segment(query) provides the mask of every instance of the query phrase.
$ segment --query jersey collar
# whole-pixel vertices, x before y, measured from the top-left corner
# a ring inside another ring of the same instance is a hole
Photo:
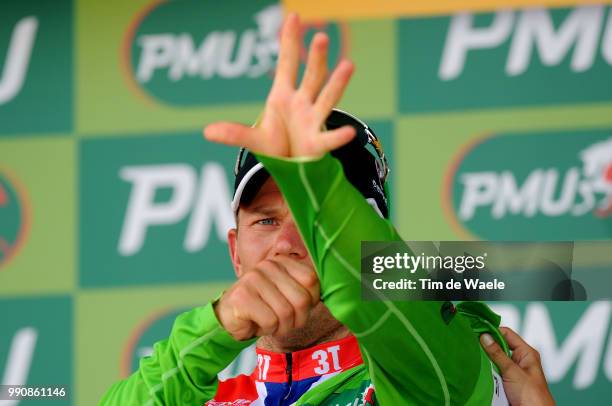
[[[357,340],[352,334],[342,339],[327,342],[305,349],[289,353],[278,353],[256,348],[257,358],[257,365],[253,373],[257,381],[282,383],[292,381],[296,381],[341,372],[362,364],[363,362]]]

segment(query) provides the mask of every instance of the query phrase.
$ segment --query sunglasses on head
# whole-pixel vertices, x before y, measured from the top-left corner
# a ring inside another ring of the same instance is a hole
[[[378,177],[382,185],[384,185],[388,177],[390,170],[381,142],[372,130],[362,121],[348,113],[338,109],[334,109],[326,121],[326,126],[333,128],[338,128],[347,125],[353,126],[357,131],[356,139],[358,143],[372,154],[376,159],[375,161]],[[246,149],[243,146],[239,151],[234,168],[234,175],[237,176],[244,163],[247,153]]]

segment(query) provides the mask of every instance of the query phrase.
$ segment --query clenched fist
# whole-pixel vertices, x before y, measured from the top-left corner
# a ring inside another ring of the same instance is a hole
[[[237,340],[245,340],[256,336],[277,335],[282,336],[287,334],[294,329],[304,327],[310,315],[310,310],[320,301],[319,282],[318,277],[312,267],[287,256],[277,256],[272,259],[263,260],[251,269],[240,268],[239,273],[239,278],[215,305],[215,313],[222,326]]]

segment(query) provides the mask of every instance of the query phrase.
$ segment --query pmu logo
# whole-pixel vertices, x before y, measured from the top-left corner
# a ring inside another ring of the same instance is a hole
[[[130,256],[138,254],[144,245],[149,227],[175,224],[186,217],[190,218],[183,246],[187,252],[195,252],[206,247],[213,221],[216,223],[217,238],[221,241],[226,241],[226,231],[233,226],[233,219],[230,207],[231,200],[224,167],[215,161],[203,164],[200,177],[191,165],[182,163],[162,165],[124,166],[119,173],[122,179],[132,185],[118,246],[119,253],[124,256]],[[164,188],[172,190],[172,197],[169,201],[161,203],[154,201],[157,193]]]
[[[22,246],[27,236],[29,228],[29,209],[27,200],[24,189],[16,180],[5,171],[0,168],[0,271],[5,267],[16,254]]]
[[[612,235],[612,131],[589,132],[579,133],[513,134],[487,137],[469,146],[460,152],[448,171],[444,199],[454,224],[482,238],[491,239],[544,239],[549,240],[570,239],[609,239]]]
[[[28,16],[18,21],[13,28],[4,60],[4,65],[0,79],[0,106],[9,102],[15,98],[23,87],[30,60],[31,55],[35,40],[38,27],[38,19],[33,16]]]
[[[577,73],[588,71],[593,67],[598,50],[608,65],[612,65],[612,17],[605,18],[606,10],[605,6],[583,6],[572,9],[556,28],[548,10],[541,8],[531,8],[523,10],[516,15],[514,11],[506,10],[495,13],[492,24],[485,28],[475,26],[473,14],[461,13],[454,16],[450,23],[438,73],[440,80],[447,81],[457,79],[464,70],[468,53],[480,50],[489,50],[499,47],[510,38],[510,45],[504,69],[506,76],[513,77],[523,75],[531,65],[533,56],[538,55],[543,65],[549,67],[559,66],[571,54],[570,70]]]
[[[132,88],[141,95],[165,103],[184,106],[255,101],[263,101],[270,86],[279,50],[279,34],[282,23],[283,11],[279,4],[268,0],[215,2],[208,0],[177,0],[173,1],[159,1],[148,6],[135,17],[125,35],[122,56],[125,73]],[[336,62],[346,50],[346,25],[320,23],[301,27],[305,41],[312,36],[315,30],[325,30],[331,37],[330,61]],[[306,52],[305,47],[301,55],[305,60]]]
[[[399,107],[403,112],[452,111],[517,106],[554,105],[599,102],[608,102],[612,99],[608,84],[612,65],[612,8],[601,5],[585,5],[572,8],[550,8],[530,7],[520,10],[500,10],[494,13],[458,13],[452,16],[400,20],[398,56],[399,64]],[[426,38],[426,46],[414,38]]]
[[[11,341],[8,352],[7,361],[2,380],[0,380],[0,384],[5,385],[24,385],[27,383],[32,364],[38,338],[39,332],[37,328],[30,326],[25,326],[16,331]],[[11,402],[5,402],[0,405],[9,405],[14,404]]]

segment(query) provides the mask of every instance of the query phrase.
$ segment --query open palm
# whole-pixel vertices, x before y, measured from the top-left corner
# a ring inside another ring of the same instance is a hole
[[[257,126],[253,127],[227,122],[218,122],[208,125],[204,131],[205,137],[211,141],[237,146],[243,146],[254,152],[275,156],[291,157],[320,156],[349,142],[355,135],[354,128],[347,126],[326,132],[323,127],[326,119],[343,94],[353,72],[353,64],[345,59],[336,66],[328,80],[327,69],[327,57],[329,40],[326,34],[319,32],[313,38],[308,55],[306,68],[300,85],[296,88],[299,65],[300,38],[299,33],[299,20],[296,14],[290,14],[285,21],[282,31],[279,57],[274,81],[266,102],[265,108]]]

